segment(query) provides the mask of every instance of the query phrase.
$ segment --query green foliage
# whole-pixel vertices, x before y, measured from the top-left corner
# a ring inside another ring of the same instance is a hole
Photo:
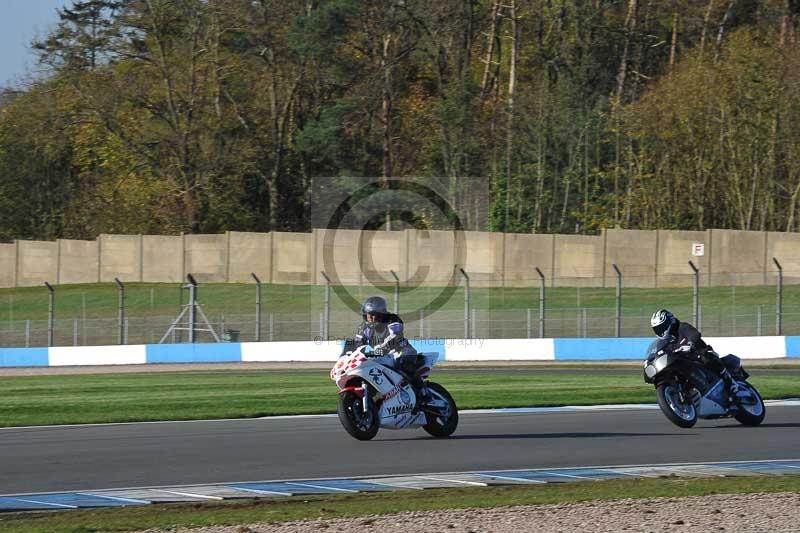
[[[51,75],[0,101],[0,239],[71,237],[93,238],[101,232],[149,233],[304,230],[311,224],[308,201],[323,176],[420,176],[439,179],[468,230],[595,233],[604,227],[702,229],[711,227],[795,231],[800,217],[800,73],[797,5],[773,1],[758,3],[637,2],[637,17],[628,17],[628,3],[521,0],[512,3],[495,0],[403,0],[248,1],[154,0],[147,2],[80,0],[60,10],[57,27],[33,46]],[[463,178],[477,176],[485,180],[489,197]],[[512,41],[518,41],[511,106]]]

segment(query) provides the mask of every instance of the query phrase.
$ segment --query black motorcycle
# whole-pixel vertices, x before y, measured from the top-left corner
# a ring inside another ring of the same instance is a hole
[[[647,356],[644,366],[644,380],[656,387],[658,403],[665,416],[678,427],[687,428],[694,426],[698,418],[711,419],[729,417],[733,417],[743,425],[754,426],[759,425],[765,417],[765,406],[757,390],[745,380],[750,376],[742,367],[740,358],[734,355],[726,355],[720,359],[745,395],[733,401],[729,397],[727,389],[722,378],[706,368],[698,358],[692,359],[681,354],[665,353],[664,347],[669,343],[669,339],[655,339],[647,349]]]

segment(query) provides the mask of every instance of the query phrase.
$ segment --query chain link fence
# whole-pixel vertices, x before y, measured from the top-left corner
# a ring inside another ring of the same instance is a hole
[[[618,296],[615,287],[546,287],[543,320],[540,314],[540,287],[491,287],[474,275],[469,291],[463,282],[449,286],[432,284],[415,287],[392,285],[381,287],[326,287],[306,285],[200,284],[196,287],[197,304],[209,321],[207,325],[199,312],[195,327],[197,342],[216,342],[209,329],[222,341],[235,342],[340,339],[352,336],[360,320],[357,304],[369,295],[380,294],[387,298],[390,311],[395,308],[395,298],[409,338],[467,338],[614,337],[618,318],[621,337],[650,337],[649,317],[658,306],[671,309],[680,319],[697,324],[705,336],[752,336],[776,334],[780,301],[781,335],[800,335],[800,285],[783,285],[779,293],[774,285],[752,286],[703,287],[699,293],[698,316],[695,320],[692,288],[622,289]],[[190,303],[190,291],[177,284],[77,285],[54,286],[52,311],[49,291],[41,286],[0,291],[0,347],[47,347],[52,330],[53,346],[174,343],[190,342],[186,312],[179,323],[175,320]]]
[[[576,308],[548,309],[544,322],[545,336],[562,338],[611,337],[615,335],[614,307],[584,307]],[[762,305],[747,309],[731,308],[701,308],[702,317],[701,328],[705,336],[758,336],[775,334],[775,314],[767,312]],[[498,310],[473,310],[469,319],[472,338],[538,338],[540,325],[538,308]],[[75,318],[56,319],[54,326],[54,346],[118,345],[119,322],[114,318]],[[324,313],[286,313],[266,312],[261,316],[260,341],[298,341],[324,338]],[[427,314],[421,311],[415,316],[404,316],[406,337],[412,338],[464,338],[464,319],[462,311],[440,311]],[[0,344],[4,347],[27,347],[48,346],[48,320],[14,320],[0,323]],[[123,344],[158,344],[170,328],[175,317],[163,316],[127,317],[123,325]],[[256,341],[256,313],[209,316],[209,323],[222,341],[247,342]],[[646,337],[652,335],[649,325],[651,309],[624,310],[621,319],[621,337]],[[360,319],[355,313],[337,312],[331,314],[328,337],[340,339],[352,336]],[[784,307],[785,326],[782,334],[800,335],[800,306]],[[167,343],[189,342],[188,330],[173,330],[163,340]],[[202,330],[206,325],[197,323],[197,342],[215,342],[211,334]],[[679,317],[691,321],[690,314],[675,310]]]

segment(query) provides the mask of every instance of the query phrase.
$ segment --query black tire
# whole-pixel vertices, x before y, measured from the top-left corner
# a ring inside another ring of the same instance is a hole
[[[425,413],[427,424],[423,426],[424,430],[431,435],[438,438],[448,437],[456,430],[458,423],[458,412],[456,404],[449,392],[442,386],[433,382],[428,382],[426,385],[432,394],[440,396],[448,402],[449,406],[446,416],[442,416],[441,413],[430,411],[425,407]]]
[[[374,402],[370,402],[368,411],[364,414],[362,399],[355,393],[350,390],[339,395],[337,411],[340,421],[344,428],[350,435],[359,440],[371,440],[377,433],[380,426],[380,420],[377,406]]]
[[[657,397],[659,406],[667,419],[677,426],[683,428],[691,428],[697,423],[697,412],[694,406],[688,398],[682,404],[677,396],[676,385],[670,381],[657,385]]]
[[[762,399],[755,387],[745,382],[738,382],[741,389],[746,388],[753,394],[756,399],[756,405],[740,404],[740,411],[734,418],[743,425],[750,426],[758,426],[765,418],[766,409]]]

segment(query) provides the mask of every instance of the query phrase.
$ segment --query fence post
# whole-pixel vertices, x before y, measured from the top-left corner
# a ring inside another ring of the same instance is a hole
[[[588,325],[587,312],[587,308],[583,307],[581,311],[582,323],[582,337],[585,338],[588,336]]]
[[[119,290],[118,309],[118,344],[122,345],[125,344],[125,330],[124,332],[125,324],[125,287],[119,278],[115,277],[114,280]]]
[[[54,343],[54,323],[55,301],[55,290],[49,283],[45,281],[44,283],[47,288],[49,292],[48,311],[48,347],[52,347]]]
[[[545,277],[541,270],[537,267],[534,267],[540,278],[539,305],[539,338],[544,338],[545,334]]]
[[[477,314],[475,309],[471,309],[471,333],[472,337],[470,338],[477,338]],[[489,328],[487,326],[487,332]]]
[[[273,313],[269,313],[269,340],[272,341],[274,340],[274,315]]]
[[[260,280],[255,273],[251,273],[252,278],[256,281],[256,322],[255,341],[258,342],[261,340],[261,315],[262,311],[261,302],[261,284]]]
[[[693,280],[693,316],[694,324],[697,329],[701,328],[700,320],[699,307],[699,270],[694,264],[691,260],[688,263],[694,273]]]
[[[531,317],[532,313],[531,312],[531,308],[527,308],[527,337],[528,339],[532,338],[532,328]]]
[[[400,282],[399,278],[393,270],[390,270],[391,275],[395,278],[394,293],[394,314],[399,315],[399,286]]]
[[[622,278],[622,274],[616,264],[612,264],[613,269],[615,270],[617,279],[616,282],[616,289],[615,298],[616,302],[615,323],[615,336],[619,338],[621,335],[621,298]]]
[[[324,271],[320,271],[321,275],[325,278],[326,282],[325,290],[324,309],[324,316],[323,321],[322,336],[324,340],[328,339],[329,330],[330,310],[330,285],[331,281]]]
[[[470,279],[468,275],[463,268],[458,267],[465,279],[465,291],[464,324],[464,338],[467,339],[471,338],[470,333]]]
[[[773,260],[778,270],[776,288],[776,335],[780,337],[782,329],[782,292],[783,280],[782,267],[778,260],[773,256]]]
[[[757,328],[757,336],[761,336],[762,334],[762,305],[758,305],[757,308],[757,324],[756,322]]]
[[[189,290],[189,343],[196,343],[196,317],[197,295],[197,283],[195,279],[191,274],[187,274],[187,279],[189,283],[187,287]]]

